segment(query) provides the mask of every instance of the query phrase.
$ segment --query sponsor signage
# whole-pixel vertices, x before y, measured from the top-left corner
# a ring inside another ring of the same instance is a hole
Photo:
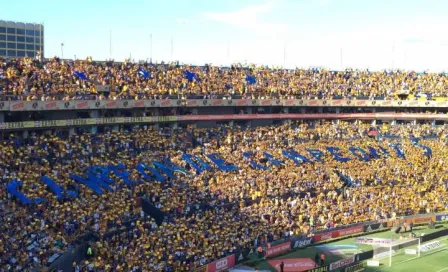
[[[436,221],[448,221],[448,214],[443,214],[445,215],[437,215],[436,217]]]
[[[363,232],[364,228],[364,225],[357,225],[359,226],[355,226],[326,232],[314,235],[314,241],[316,242],[328,240],[333,238],[337,238],[341,236],[346,236],[355,234]]]
[[[85,109],[106,108],[123,108],[146,107],[174,107],[185,106],[192,107],[215,106],[225,106],[229,107],[236,106],[283,106],[330,107],[397,107],[448,107],[447,102],[425,101],[413,101],[357,100],[320,100],[314,99],[310,100],[304,99],[289,99],[285,100],[275,99],[264,99],[260,100],[242,99],[234,99],[230,100],[220,99],[190,99],[184,100],[168,99],[156,100],[157,104],[152,100],[136,100],[141,102],[136,103],[135,100],[100,100],[103,102],[96,105],[97,100],[86,100],[86,107],[80,107]],[[48,110],[68,110],[71,108],[66,106],[64,101],[50,101],[46,102],[40,101],[19,101],[15,102],[11,101],[11,103],[7,102],[0,106],[0,110],[6,110],[17,111],[21,110],[25,111]],[[75,104],[78,104],[78,101],[71,101]]]
[[[297,272],[306,271],[316,266],[315,262],[309,258],[295,258],[293,259],[281,259],[269,260],[268,262],[271,266],[275,268],[277,272],[280,272],[281,270],[280,266],[283,261],[284,267],[284,272]]]
[[[159,107],[169,107],[176,104],[177,102],[177,100],[173,101],[175,100],[164,99],[166,100],[161,101],[159,105],[161,106]]]
[[[389,245],[393,243],[395,241],[392,239],[377,238],[371,237],[357,237],[356,239],[355,237],[355,242],[360,244],[377,245]]]
[[[329,231],[331,232],[320,233],[322,234],[316,234],[314,237],[315,242],[323,241],[328,240],[333,238],[333,232]],[[334,238],[336,238],[335,236]]]
[[[255,120],[278,119],[282,120],[289,119],[356,119],[360,118],[360,114],[246,114],[242,115],[236,114],[229,114],[225,115],[196,115],[166,116],[142,117],[144,119],[127,119],[119,117],[113,118],[88,118],[87,125],[119,123],[127,123],[136,120],[144,122],[165,122],[188,121],[212,121],[235,120]],[[318,234],[315,235],[315,241],[317,242],[339,237],[340,236],[351,235],[361,232],[366,228],[363,224],[355,227],[346,228],[339,230],[329,231]],[[18,122],[16,123],[12,123],[0,124],[0,129],[9,129],[10,127],[19,128],[25,128],[46,127],[42,126],[29,125],[25,122]],[[413,222],[417,224],[422,224],[431,221],[435,221],[436,217],[436,215],[432,216],[414,217],[406,219],[406,222]],[[117,104],[117,102],[113,101],[108,104],[103,105],[104,101],[91,101],[88,103],[93,103],[100,108],[112,106],[112,104]],[[23,102],[14,104],[11,104],[11,107],[15,107],[16,111],[28,111],[22,108]],[[58,120],[57,126],[67,126],[70,120]],[[75,109],[82,109],[78,106],[84,106],[77,103],[74,105]],[[392,221],[388,221],[388,226],[392,226]],[[448,115],[445,115],[444,119],[448,120]],[[374,118],[376,117],[369,117],[366,119]],[[165,103],[164,99],[161,103]],[[370,225],[371,229],[374,225]],[[170,100],[165,100],[170,103]],[[92,120],[97,120],[93,122]]]
[[[88,109],[89,107],[89,101],[76,101],[75,104],[75,108],[78,109]]]
[[[407,249],[409,248],[405,249],[405,254],[410,255],[417,255],[417,250],[415,249]]]
[[[249,104],[250,104],[249,101],[250,100],[242,99],[240,100],[235,100],[234,104],[237,106],[245,106]]]
[[[269,257],[281,254],[288,251],[291,247],[291,243],[289,242],[284,242],[286,243],[279,244],[266,249],[266,252],[265,257]]]
[[[352,257],[344,259],[334,262],[330,264],[330,271],[333,270],[346,266],[355,262],[355,256],[352,256]]]
[[[420,245],[420,248],[421,252],[426,252],[442,247],[442,246],[441,242],[437,240],[437,241],[430,242],[426,244],[422,245]]]
[[[391,251],[393,252],[387,251],[374,255],[373,258],[376,259],[382,259],[386,257],[389,257],[391,253],[393,255],[397,252],[394,250]]]
[[[43,107],[45,111],[46,110],[55,110],[59,109],[58,104],[60,102],[56,101],[52,101],[48,102],[45,102]]]
[[[344,271],[345,272],[356,272],[363,271],[365,269],[365,265],[364,262],[360,262],[356,263],[345,268]]]
[[[367,266],[372,267],[379,267],[380,265],[379,261],[373,260],[368,260],[367,262]]]
[[[129,107],[136,107],[140,108],[145,107],[145,104],[143,100],[130,100],[129,103]]]
[[[312,237],[302,237],[296,240],[292,240],[291,245],[291,246],[293,249],[304,248],[312,244],[313,244],[314,238]]]
[[[415,224],[421,224],[428,223],[432,221],[435,221],[434,218],[435,220],[434,216],[417,216],[419,217],[415,217],[408,219],[410,220],[406,220],[408,223],[413,222]]]
[[[329,265],[327,265],[325,266],[318,267],[316,268],[310,269],[306,272],[328,272],[329,270]]]
[[[11,102],[10,106],[10,110],[13,111],[21,111],[25,110],[25,102]]]
[[[107,101],[105,102],[105,106],[107,109],[116,108],[117,108],[118,104],[118,102],[116,101]]]
[[[359,225],[357,226],[351,227],[338,230],[337,229],[338,234],[337,237],[342,236],[352,235],[355,234],[363,232],[364,227],[363,225]]]
[[[217,272],[226,271],[230,269],[235,266],[235,255],[231,255],[226,257],[208,264],[207,265],[207,272]]]

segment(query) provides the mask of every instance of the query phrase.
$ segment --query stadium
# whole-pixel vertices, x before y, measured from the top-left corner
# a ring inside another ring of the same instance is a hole
[[[258,43],[258,36],[290,31],[281,24],[269,24],[259,18],[281,8],[295,10],[295,1],[273,1],[242,6],[234,12],[208,4],[221,12],[205,12],[203,18],[208,24],[190,19],[175,20],[168,14],[172,7],[160,6],[158,11],[171,19],[151,18],[146,22],[138,16],[122,22],[110,22],[126,28],[121,34],[123,39],[114,44],[111,29],[105,37],[105,50],[96,44],[100,22],[112,20],[104,14],[86,15],[85,22],[68,13],[65,18],[27,3],[26,8],[12,2],[7,5],[14,19],[48,20],[44,25],[0,20],[0,271],[37,271],[230,272],[418,271],[437,272],[448,271],[448,168],[448,72],[424,70],[441,68],[429,61],[422,62],[425,68],[386,67],[376,70],[343,65],[343,49],[336,68],[316,57],[318,63],[310,68],[299,68],[306,59],[287,59],[287,49],[282,44],[282,56],[274,65],[262,57],[269,54],[254,47],[240,54],[253,56],[261,52],[254,65],[232,60],[219,64],[197,64],[207,52],[191,51],[187,40],[174,47],[174,38],[167,38],[166,51],[159,61],[153,61],[153,34],[144,54],[134,47],[143,37],[130,37],[151,22],[163,21],[165,29],[173,28],[195,37],[194,45],[199,46],[198,27],[211,27],[209,40],[218,39],[212,32],[230,36],[223,24],[231,17],[231,28],[243,23],[242,33]],[[156,3],[149,2],[139,9],[129,3],[102,7],[112,15],[131,10],[139,14]],[[337,13],[336,0],[315,2],[320,12]],[[175,57],[187,59],[190,55],[197,59],[186,64],[172,59],[177,46],[181,47]],[[73,14],[81,11],[81,3],[67,3]],[[129,49],[135,55],[147,60],[136,61],[127,56]],[[256,32],[258,26],[263,27],[263,34]],[[409,64],[414,56],[404,58]],[[367,58],[367,65],[376,61]],[[331,33],[319,32],[322,37]]]

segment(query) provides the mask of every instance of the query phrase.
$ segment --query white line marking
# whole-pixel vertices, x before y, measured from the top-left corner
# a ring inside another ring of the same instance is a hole
[[[446,267],[442,269],[435,272],[441,272],[447,270],[448,270],[448,267]]]

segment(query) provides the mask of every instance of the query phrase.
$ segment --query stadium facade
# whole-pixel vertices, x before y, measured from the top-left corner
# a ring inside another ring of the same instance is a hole
[[[84,100],[62,101],[0,101],[0,135],[4,136],[6,131],[37,131],[68,132],[73,135],[79,128],[93,133],[102,132],[104,127],[110,127],[117,131],[120,127],[129,128],[140,125],[181,127],[193,124],[198,127],[213,127],[220,124],[246,126],[261,126],[284,123],[293,120],[325,120],[337,123],[342,120],[378,125],[385,123],[393,125],[406,124],[415,125],[419,124],[444,125],[448,122],[448,116],[446,110],[448,102],[426,101],[347,100],[269,99],[235,99],[231,100],[221,99],[165,99],[161,100]]]
[[[41,57],[43,57],[44,47],[44,25],[39,24],[7,21],[0,20],[0,57],[6,57],[10,58],[21,57],[35,57],[40,52]]]

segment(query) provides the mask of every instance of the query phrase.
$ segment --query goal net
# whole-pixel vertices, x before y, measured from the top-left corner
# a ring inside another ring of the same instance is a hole
[[[394,264],[403,262],[420,257],[420,253],[421,249],[420,244],[420,238],[403,238],[395,240],[384,241],[380,244],[373,244],[373,260],[380,262],[385,265],[391,266]]]

